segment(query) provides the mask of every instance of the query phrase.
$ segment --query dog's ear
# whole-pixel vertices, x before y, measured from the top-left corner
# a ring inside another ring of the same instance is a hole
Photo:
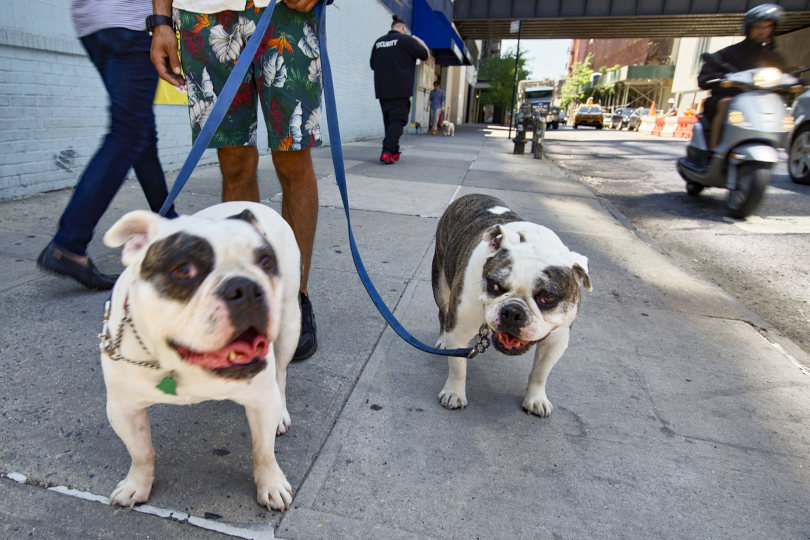
[[[483,241],[488,242],[490,250],[494,253],[500,248],[501,241],[503,237],[501,225],[494,225],[485,231],[482,236]]]
[[[105,234],[103,240],[108,247],[116,247],[126,244],[122,252],[122,262],[125,266],[129,266],[140,252],[147,246],[157,233],[160,224],[164,218],[152,212],[141,210],[137,210],[128,213],[118,220]]]
[[[589,292],[593,290],[592,289],[588,271],[588,259],[584,256],[575,252],[570,252],[572,259],[572,269],[576,278],[582,288]]]
[[[492,226],[483,233],[483,240],[489,242],[490,248],[494,252],[502,248],[508,248],[511,246],[516,245],[525,241],[525,237],[522,233],[508,230],[500,224]]]

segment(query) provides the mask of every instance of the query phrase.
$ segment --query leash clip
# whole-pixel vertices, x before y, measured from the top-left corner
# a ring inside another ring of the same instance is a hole
[[[488,336],[490,332],[488,325],[484,322],[475,336],[475,343],[467,356],[468,360],[479,354],[484,352],[491,344],[490,340]]]

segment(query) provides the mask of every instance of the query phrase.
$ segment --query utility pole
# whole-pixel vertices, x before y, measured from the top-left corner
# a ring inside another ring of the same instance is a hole
[[[519,59],[520,47],[521,25],[521,20],[510,22],[510,33],[518,32],[518,38],[515,65],[515,74],[513,84],[513,90],[510,113],[508,138],[511,139],[511,135],[512,123],[515,117],[515,102],[517,81],[519,73]]]

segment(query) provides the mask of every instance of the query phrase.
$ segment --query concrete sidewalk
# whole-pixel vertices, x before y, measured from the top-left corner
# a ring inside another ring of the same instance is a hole
[[[448,411],[436,401],[447,371],[447,360],[413,349],[387,327],[366,294],[354,270],[328,148],[313,151],[321,204],[310,288],[319,330],[320,349],[313,358],[290,367],[287,399],[294,427],[276,442],[277,459],[296,491],[292,509],[283,515],[258,507],[251,476],[250,435],[242,408],[228,402],[151,409],[157,475],[150,501],[135,512],[101,504],[127,471],[129,455],[107,422],[96,338],[105,296],[36,270],[34,260],[53,233],[69,190],[0,203],[1,345],[0,537],[69,538],[360,538],[810,538],[810,425],[810,376],[799,367],[810,363],[805,353],[773,332],[758,316],[705,279],[688,274],[623,224],[625,220],[574,177],[545,161],[512,154],[505,128],[461,125],[454,136],[405,135],[401,162],[387,167],[378,162],[377,140],[344,145],[355,238],[376,287],[410,333],[433,345],[439,329],[430,283],[433,234],[439,217],[451,198],[470,192],[491,193],[505,200],[527,219],[552,227],[571,248],[589,257],[593,293],[586,293],[568,351],[552,372],[546,389],[556,409],[548,420],[525,414],[520,408],[532,357],[509,358],[490,351],[469,364],[466,410]],[[102,271],[119,272],[118,254],[99,243],[102,232],[127,210],[146,206],[138,184],[128,181],[103,219],[90,253]],[[199,168],[178,200],[178,210],[186,214],[219,202],[219,172],[211,166]],[[280,191],[268,158],[261,158],[262,196],[279,211]]]

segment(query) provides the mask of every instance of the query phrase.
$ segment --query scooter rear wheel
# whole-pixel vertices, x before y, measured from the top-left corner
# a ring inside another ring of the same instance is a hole
[[[771,170],[769,165],[758,163],[745,163],[738,168],[736,189],[730,190],[727,200],[727,205],[731,218],[742,219],[754,212],[760,203],[771,178]]]

